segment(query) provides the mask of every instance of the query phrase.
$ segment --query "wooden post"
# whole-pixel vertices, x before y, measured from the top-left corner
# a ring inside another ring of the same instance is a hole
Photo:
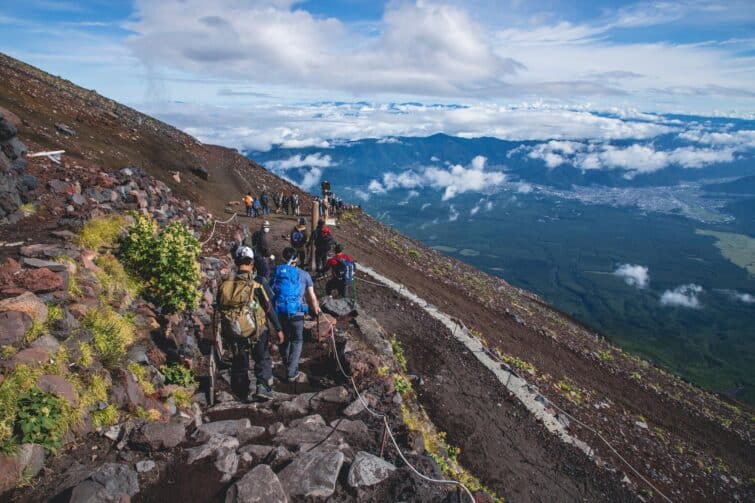
[[[313,203],[313,208],[311,221],[311,225],[310,240],[314,233],[315,229],[317,228],[317,224],[319,220],[319,203],[315,200]],[[315,246],[313,240],[310,246],[311,264],[311,272],[314,274],[316,270],[316,266],[314,246]]]

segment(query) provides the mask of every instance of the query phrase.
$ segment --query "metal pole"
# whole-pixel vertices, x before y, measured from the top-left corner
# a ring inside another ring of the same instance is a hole
[[[315,255],[314,250],[314,242],[313,238],[316,227],[319,220],[319,203],[316,201],[314,201],[311,222],[311,227],[310,238],[311,242],[310,246],[311,264],[311,270],[313,274],[316,269]]]

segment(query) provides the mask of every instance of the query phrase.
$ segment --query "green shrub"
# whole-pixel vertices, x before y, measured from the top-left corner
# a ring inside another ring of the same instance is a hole
[[[420,258],[420,253],[418,250],[414,249],[413,249],[408,252],[409,257],[416,260]]]
[[[172,384],[193,389],[196,385],[193,370],[178,364],[172,364],[168,366],[164,365],[160,367],[160,371],[165,379],[165,384]]]
[[[93,333],[92,345],[99,354],[104,365],[111,368],[118,364],[123,358],[129,345],[133,342],[135,336],[134,325],[130,318],[119,314],[110,305],[100,308],[93,308],[88,311],[83,321],[84,326]]]
[[[118,216],[110,216],[106,217],[98,217],[90,219],[83,227],[80,232],[78,241],[81,246],[93,250],[97,250],[103,246],[113,246],[118,238],[124,230],[126,225],[125,218]]]
[[[195,307],[200,297],[199,287],[201,278],[198,260],[201,250],[200,243],[185,225],[174,221],[159,232],[155,232],[157,227],[151,218],[142,216],[136,218],[136,223],[130,227],[127,234],[121,239],[120,256],[130,271],[141,277],[146,282],[144,296],[167,311],[181,311]]]
[[[395,335],[390,338],[390,343],[394,354],[394,358],[401,371],[405,373],[407,372],[407,363],[405,355],[402,346]]]
[[[70,406],[66,401],[50,393],[46,393],[35,386],[19,395],[15,422],[14,431],[20,443],[36,443],[41,445],[48,451],[56,451],[61,445],[63,436],[67,431],[69,426]]]

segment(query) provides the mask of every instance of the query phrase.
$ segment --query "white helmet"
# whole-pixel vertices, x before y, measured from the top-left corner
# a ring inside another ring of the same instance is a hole
[[[236,249],[235,256],[236,259],[240,259],[245,258],[254,259],[254,253],[251,247],[245,246],[240,246]]]

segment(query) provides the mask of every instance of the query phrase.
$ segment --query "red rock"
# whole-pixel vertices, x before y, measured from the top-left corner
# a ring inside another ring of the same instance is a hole
[[[20,466],[16,455],[10,455],[0,454],[0,494],[1,494],[15,487],[18,483],[20,479]]]
[[[49,354],[45,349],[37,347],[31,347],[21,351],[14,356],[11,361],[14,365],[23,364],[31,366],[35,366],[41,363],[47,362],[50,358]]]
[[[66,400],[72,405],[77,406],[79,397],[75,389],[64,377],[56,375],[43,375],[38,378],[37,384],[40,389],[45,392],[51,393]]]
[[[29,291],[37,293],[44,293],[62,289],[64,285],[62,277],[48,269],[39,269],[27,270],[21,275],[20,283]]]
[[[27,313],[31,318],[39,322],[44,322],[47,318],[48,311],[46,306],[37,296],[30,292],[26,292],[16,297],[7,299],[0,300],[0,312],[15,311]]]

